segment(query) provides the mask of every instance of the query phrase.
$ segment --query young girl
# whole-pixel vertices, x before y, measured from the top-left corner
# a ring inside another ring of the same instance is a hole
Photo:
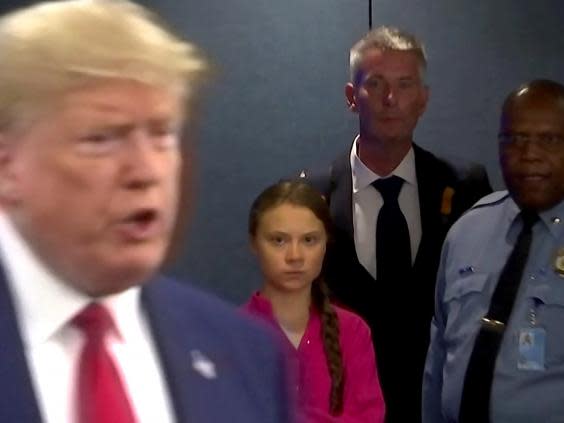
[[[301,411],[307,422],[362,422],[383,423],[385,408],[376,370],[375,358],[369,328],[360,317],[330,303],[321,273],[331,226],[329,209],[322,196],[307,184],[300,181],[276,183],[261,193],[252,205],[249,218],[249,233],[252,248],[258,259],[262,273],[263,286],[244,307],[249,313],[269,321],[280,334],[288,349],[292,366],[296,371],[296,388]]]

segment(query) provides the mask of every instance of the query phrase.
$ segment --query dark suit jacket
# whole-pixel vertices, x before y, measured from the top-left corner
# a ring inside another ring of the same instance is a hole
[[[338,157],[328,171],[307,173],[305,177],[327,197],[335,225],[334,242],[329,248],[326,258],[325,277],[337,301],[360,314],[368,323],[372,331],[381,383],[387,407],[387,422],[407,423],[420,421],[420,403],[423,368],[429,339],[429,329],[434,307],[434,287],[442,243],[449,228],[459,216],[481,197],[492,191],[484,167],[475,165],[458,168],[414,144],[415,163],[419,194],[422,237],[409,280],[375,281],[358,260],[354,244],[352,208],[352,179],[350,163],[350,150]],[[448,192],[453,192],[452,201],[448,201]]]
[[[284,363],[278,351],[272,347],[273,342],[252,323],[239,316],[223,303],[174,281],[162,278],[143,287],[142,300],[161,360],[177,422],[195,423],[250,422],[258,423],[291,421]],[[24,354],[22,342],[14,312],[13,302],[0,265],[0,423],[40,423],[41,417],[33,390],[31,377]],[[193,368],[192,355],[195,351],[215,364],[217,378],[207,378]]]

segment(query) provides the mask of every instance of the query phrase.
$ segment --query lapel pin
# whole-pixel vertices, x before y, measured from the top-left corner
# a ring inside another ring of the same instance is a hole
[[[448,216],[451,214],[452,210],[452,200],[455,193],[454,189],[452,187],[448,186],[444,189],[441,204],[441,209],[440,211],[442,216]]]
[[[214,363],[207,357],[198,350],[191,350],[190,353],[192,361],[192,368],[202,376],[207,379],[213,379],[217,378],[216,368]]]
[[[465,266],[467,267],[460,268],[458,272],[460,276],[461,276],[468,274],[473,273],[475,272],[475,268],[472,266]]]
[[[557,250],[556,257],[554,263],[554,267],[555,271],[559,276],[564,278],[564,247],[562,247]]]

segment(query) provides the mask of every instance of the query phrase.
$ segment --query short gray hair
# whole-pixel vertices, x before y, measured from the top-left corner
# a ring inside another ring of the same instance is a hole
[[[354,81],[364,54],[367,50],[373,49],[399,51],[407,51],[415,53],[420,63],[420,73],[423,80],[427,65],[427,59],[424,47],[421,41],[417,39],[414,35],[398,28],[390,26],[381,26],[370,31],[354,44],[350,51],[350,80]]]

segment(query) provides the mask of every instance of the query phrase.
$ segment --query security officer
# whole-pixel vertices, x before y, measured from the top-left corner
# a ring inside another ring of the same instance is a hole
[[[453,422],[564,422],[564,416],[564,232],[564,86],[554,81],[536,79],[511,93],[503,105],[499,138],[500,163],[508,191],[494,193],[484,198],[456,223],[448,235],[443,248],[437,283],[435,315],[431,327],[432,338],[427,357],[423,389],[423,422],[428,423]]]

